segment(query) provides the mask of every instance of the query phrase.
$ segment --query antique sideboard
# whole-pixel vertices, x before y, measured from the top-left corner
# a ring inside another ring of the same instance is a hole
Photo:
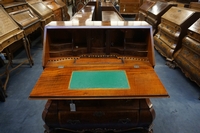
[[[177,50],[181,48],[182,44],[182,39],[186,36],[187,32],[187,29],[198,19],[200,15],[200,11],[192,9],[179,7],[171,7],[161,18],[161,22],[158,27],[158,32],[154,37],[154,41],[155,47],[158,51],[159,53],[165,57],[166,57],[167,63],[170,67],[174,67],[174,64],[172,63],[174,59],[174,54]]]
[[[78,132],[112,132],[135,131],[141,131],[149,133],[153,132],[152,125],[155,116],[155,112],[149,98],[170,97],[153,68],[155,64],[153,41],[152,26],[144,21],[123,21],[121,17],[110,8],[103,6],[106,3],[101,3],[103,11],[102,15],[102,19],[107,21],[95,21],[95,6],[91,5],[86,5],[72,17],[71,21],[53,21],[45,26],[43,45],[43,61],[42,65],[44,69],[42,73],[29,96],[30,99],[41,99],[48,100],[43,111],[42,116],[45,123],[45,132],[52,133],[60,133],[65,131]],[[113,18],[109,18],[109,13],[114,14]]]

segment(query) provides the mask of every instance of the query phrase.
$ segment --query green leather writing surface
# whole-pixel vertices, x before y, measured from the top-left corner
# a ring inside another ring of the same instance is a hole
[[[88,89],[127,89],[131,88],[129,86],[128,80],[126,74],[126,72],[122,70],[119,70],[115,71],[73,71],[71,77],[70,82],[69,89],[73,90]]]

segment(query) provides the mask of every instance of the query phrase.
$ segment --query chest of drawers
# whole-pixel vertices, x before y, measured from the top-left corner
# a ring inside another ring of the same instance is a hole
[[[179,50],[175,53],[174,60],[176,65],[181,68],[181,70],[185,73],[186,77],[188,77],[195,82],[200,86],[200,19],[198,19],[195,23],[188,28],[187,35],[183,38],[182,42],[182,46],[180,50]]]
[[[181,48],[182,42],[183,37],[187,34],[187,30],[189,26],[190,26],[199,18],[200,12],[197,10],[192,10],[187,8],[175,7],[171,7],[161,18],[161,22],[158,27],[158,33],[154,36],[154,40],[155,48],[170,62],[174,60],[174,58],[173,56],[176,51]]]

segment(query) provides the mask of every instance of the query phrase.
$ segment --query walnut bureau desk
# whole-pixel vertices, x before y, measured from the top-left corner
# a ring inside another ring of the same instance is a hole
[[[86,14],[89,18],[81,21],[81,16],[78,20],[75,16],[71,21],[53,21],[45,26],[43,45],[43,71],[29,96],[30,99],[42,99],[47,100],[42,116],[45,123],[45,132],[50,133],[60,133],[65,131],[72,132],[92,132],[96,133],[134,131],[141,131],[149,133],[153,132],[152,124],[155,117],[155,113],[150,98],[155,98],[170,97],[153,68],[155,64],[152,29],[152,26],[143,21],[90,21],[92,17],[87,11],[82,14],[78,13],[79,16]],[[86,11],[90,10],[95,13],[94,6],[85,6]]]
[[[161,22],[158,27],[158,31],[156,35],[154,37],[154,41],[155,47],[158,51],[159,53],[165,57],[167,61],[167,65],[169,65],[169,67],[174,67],[173,61],[174,59],[174,53],[181,48],[182,44],[182,39],[186,36],[187,32],[187,30],[200,16],[200,11],[198,10],[188,8],[178,7],[171,7],[161,18]]]

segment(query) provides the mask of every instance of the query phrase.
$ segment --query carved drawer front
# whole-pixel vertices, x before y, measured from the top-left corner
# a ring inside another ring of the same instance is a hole
[[[185,41],[183,46],[179,51],[175,53],[174,59],[178,67],[182,70],[186,77],[190,78],[191,80],[195,82],[200,86],[200,54],[196,52],[199,52],[200,50],[199,51],[200,44],[199,44],[194,47],[198,46],[198,51],[194,51],[194,49],[189,48],[184,44],[186,43],[190,43],[187,41],[189,40]]]
[[[154,41],[155,47],[161,54],[167,58],[172,59],[173,57],[173,55],[174,49],[171,49],[165,42],[160,39],[159,39],[157,35],[154,36]]]
[[[179,37],[181,32],[181,28],[177,25],[171,23],[165,20],[161,20],[163,21],[158,25],[158,29],[162,32],[166,33],[167,34],[173,38],[178,40]]]
[[[186,36],[183,40],[182,45],[186,47],[192,51],[197,55],[200,55],[200,42],[198,42],[194,40],[189,37]],[[200,68],[200,63],[198,67]]]
[[[73,128],[80,129],[87,129],[92,127],[90,126],[95,126],[101,128],[105,127],[104,125],[110,125],[106,127],[108,128],[111,128],[111,130],[114,126],[116,129],[123,125],[123,126],[125,125],[129,128],[134,127],[138,125],[139,117],[139,110],[115,111],[113,113],[113,109],[112,111],[97,110],[95,111],[86,111],[78,112],[80,111],[72,112],[68,112],[68,113],[61,111],[58,114],[60,126],[63,127],[70,129],[75,129]],[[67,126],[66,127],[66,122],[69,125]]]
[[[168,35],[164,33],[160,33],[159,36],[159,37],[162,41],[166,43],[166,45],[168,45],[171,49],[175,49],[177,44],[178,40],[173,38],[169,38],[171,37],[169,36]],[[158,35],[157,34],[157,36],[158,36]]]
[[[48,113],[47,114],[44,110],[43,115],[43,119],[46,123],[48,125],[51,127],[57,126],[62,128],[74,130],[74,129],[79,130],[85,129],[85,130],[89,129],[90,130],[98,128],[104,128],[106,125],[106,128],[115,129],[132,129],[133,127],[142,126],[148,126],[154,118],[153,113],[152,115],[153,110],[150,109],[152,105],[147,105],[145,99],[131,100],[113,100],[109,99],[111,100],[86,100],[88,101],[74,100],[72,101],[66,100],[55,102],[57,101],[48,101],[46,105],[46,109],[48,109]],[[60,123],[58,124],[60,125],[55,125],[55,120],[57,124]],[[152,103],[147,103],[150,104]]]
[[[41,23],[40,22],[36,22],[36,23],[30,26],[25,29],[24,28],[25,35],[28,35],[32,33],[36,30],[41,27]]]
[[[157,28],[156,25],[159,25],[157,24],[158,22],[158,21],[156,17],[157,16],[152,16],[148,15],[146,19],[146,20],[149,24],[153,26],[153,29]]]
[[[11,44],[12,44],[17,41],[24,37],[23,31],[19,31],[21,32],[18,32],[18,34],[10,36],[10,38],[6,40],[1,43],[0,49],[5,48]]]

